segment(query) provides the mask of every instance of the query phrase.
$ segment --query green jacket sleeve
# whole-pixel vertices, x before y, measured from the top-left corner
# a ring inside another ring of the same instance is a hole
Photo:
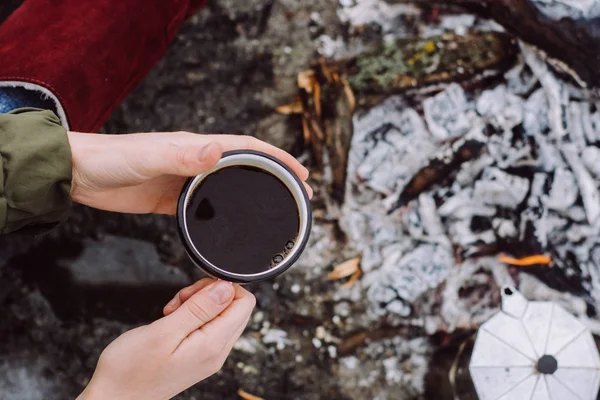
[[[70,193],[72,173],[72,160],[70,147],[66,131],[60,124],[58,117],[50,111],[28,108],[22,108],[7,114],[0,114],[0,233],[19,231],[39,233],[52,227],[66,217],[71,205]]]

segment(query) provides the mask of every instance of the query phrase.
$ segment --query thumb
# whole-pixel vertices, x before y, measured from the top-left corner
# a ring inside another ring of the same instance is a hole
[[[185,302],[181,307],[171,314],[155,322],[159,329],[165,332],[169,332],[174,341],[173,345],[177,347],[181,341],[193,332],[214,319],[230,305],[233,300],[235,293],[233,286],[230,282],[220,280],[216,280],[215,282],[202,289]]]
[[[223,151],[220,144],[212,142],[205,144],[186,145],[182,143],[171,143],[167,146],[162,145],[159,141],[152,149],[148,149],[153,153],[144,158],[151,161],[137,166],[139,172],[144,175],[150,177],[155,177],[163,175],[174,175],[186,177],[198,175],[203,173],[214,167],[221,157]]]

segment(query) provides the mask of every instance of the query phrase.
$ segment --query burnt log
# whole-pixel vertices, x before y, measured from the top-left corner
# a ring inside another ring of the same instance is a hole
[[[415,38],[400,40],[380,46],[379,48],[341,63],[352,90],[359,94],[371,94],[388,95],[402,93],[408,90],[447,83],[468,81],[482,75],[499,75],[514,64],[518,48],[511,36],[503,33],[472,30],[460,35],[449,32],[442,35],[426,38]]]
[[[600,87],[600,3],[592,1],[577,0],[573,1],[559,0],[551,2],[546,2],[531,0],[454,0],[450,3],[463,5],[470,10],[483,16],[494,20],[503,26],[508,32],[546,52],[550,57],[560,61],[569,67],[565,72],[575,71],[579,79],[591,86]],[[446,7],[449,2],[438,0],[418,0],[409,2]],[[408,2],[405,0],[395,2]]]
[[[427,190],[436,183],[440,183],[458,169],[463,163],[478,157],[485,149],[487,137],[497,132],[490,125],[482,129],[476,127],[464,137],[450,141],[439,149],[429,161],[429,163],[417,172],[400,194],[398,199],[392,206],[388,212],[389,215],[399,208],[404,206],[410,201],[415,199],[422,193]]]
[[[529,0],[488,0],[483,2],[490,16],[505,27],[509,31],[523,40],[532,44],[543,50],[552,57],[562,61],[571,67],[579,76],[583,80],[592,86],[600,86],[600,10],[597,4],[586,6],[584,1],[574,2],[564,2],[558,1],[551,5],[545,5]],[[582,4],[578,8],[577,3]]]

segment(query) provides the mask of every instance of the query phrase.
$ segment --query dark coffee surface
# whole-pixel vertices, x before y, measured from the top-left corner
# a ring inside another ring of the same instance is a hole
[[[243,166],[233,166],[224,168],[206,177],[193,193],[186,209],[187,224],[190,237],[199,252],[212,264],[224,270],[242,274],[251,274],[265,271],[280,262],[293,247],[299,232],[299,219],[297,205],[290,191],[278,178],[259,168]]]

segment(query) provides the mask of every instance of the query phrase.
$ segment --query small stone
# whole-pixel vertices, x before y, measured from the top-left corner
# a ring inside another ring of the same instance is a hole
[[[448,86],[445,90],[432,97],[425,99],[423,103],[423,111],[431,134],[439,140],[445,140],[449,138],[458,137],[466,133],[472,125],[471,115],[468,112],[472,106],[468,101],[465,93],[460,85],[453,83]]]
[[[326,334],[325,328],[322,326],[318,326],[316,329],[316,337],[321,340],[322,340],[325,338]]]
[[[243,369],[245,365],[243,362],[238,362],[236,365],[237,368],[239,369]]]
[[[388,383],[397,383],[401,381],[402,377],[402,373],[398,367],[398,360],[395,358],[388,358],[382,361],[385,371],[385,378]]]
[[[268,344],[283,342],[287,341],[287,332],[284,331],[279,329],[272,329],[270,330],[269,330],[264,334],[262,339],[263,343]]]
[[[341,319],[339,315],[334,315],[332,318],[332,322],[337,325],[339,325],[341,323]]]
[[[254,314],[253,319],[253,321],[256,323],[261,323],[264,319],[264,314],[262,311],[258,311]]]
[[[320,349],[322,346],[322,342],[316,337],[312,339],[312,343],[313,345],[316,349]]]
[[[242,369],[243,374],[247,375],[249,374],[256,375],[258,374],[258,370],[253,366],[247,365]]]
[[[351,308],[348,302],[340,302],[334,306],[335,312],[342,317],[348,317],[351,312]]]
[[[261,335],[265,335],[268,332],[270,327],[270,323],[268,321],[264,321],[260,330]]]
[[[301,286],[298,284],[293,284],[291,288],[291,292],[295,294],[296,294],[300,293],[301,289]]]
[[[296,355],[295,360],[298,364],[299,363],[303,361],[303,357],[300,355]]]
[[[328,351],[330,358],[336,358],[337,356],[337,348],[334,346],[328,346]]]
[[[347,369],[352,370],[359,366],[359,360],[357,357],[353,356],[348,356],[350,357],[345,357],[340,359],[342,365]]]
[[[248,335],[244,335],[239,338],[236,342],[233,347],[235,350],[243,352],[249,354],[254,354],[257,352],[257,348],[259,344],[258,340],[254,336]]]

